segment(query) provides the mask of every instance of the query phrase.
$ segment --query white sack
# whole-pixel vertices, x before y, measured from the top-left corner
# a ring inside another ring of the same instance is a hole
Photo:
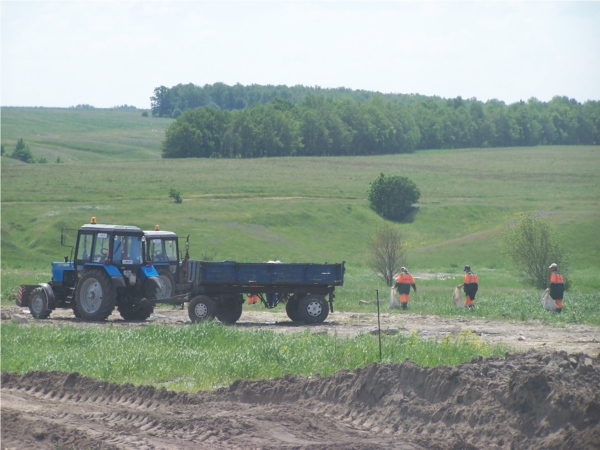
[[[461,308],[465,306],[465,305],[462,298],[461,291],[459,287],[455,287],[452,298],[453,302],[455,306]]]
[[[390,294],[389,309],[399,308],[400,306],[395,294],[395,288],[393,287],[391,287]]]
[[[550,297],[549,290],[550,289],[546,289],[543,294],[540,300],[542,305],[545,309],[549,311],[553,311],[557,309],[558,308],[554,300]]]

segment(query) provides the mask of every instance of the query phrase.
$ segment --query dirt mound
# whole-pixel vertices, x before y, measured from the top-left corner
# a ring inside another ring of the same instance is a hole
[[[374,364],[355,371],[342,371],[328,377],[303,377],[287,376],[273,380],[241,381],[212,392],[185,393],[128,384],[121,385],[94,380],[75,373],[35,372],[24,374],[2,373],[2,447],[33,448],[197,448],[200,444],[208,448],[237,449],[255,448],[334,449],[484,449],[496,448],[529,449],[600,448],[600,358],[562,352],[532,352],[507,354],[505,358],[475,359],[459,366],[422,367],[409,361],[396,365]]]

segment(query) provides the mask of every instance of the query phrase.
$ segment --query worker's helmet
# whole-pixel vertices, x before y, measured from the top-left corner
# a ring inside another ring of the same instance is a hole
[[[401,267],[401,272],[406,273],[408,273],[407,269],[405,268],[407,267]]]
[[[557,264],[556,263],[552,263],[548,268],[548,269],[557,268]]]
[[[471,269],[470,265],[465,265],[464,268],[464,270],[470,270]]]

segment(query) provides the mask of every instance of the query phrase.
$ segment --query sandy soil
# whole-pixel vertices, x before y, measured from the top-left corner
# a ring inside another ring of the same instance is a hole
[[[383,313],[380,320],[383,331],[407,333],[415,330],[425,337],[437,338],[470,329],[489,342],[505,343],[519,351],[502,358],[478,358],[457,367],[426,368],[407,361],[398,365],[375,364],[356,371],[341,371],[330,377],[287,377],[256,382],[240,381],[214,392],[180,393],[143,386],[108,384],[76,374],[56,372],[2,373],[1,399],[2,427],[2,449],[285,449],[587,449],[600,448],[600,329],[576,324],[558,328],[534,322],[496,322],[472,319],[453,319],[419,315]],[[377,330],[377,315],[335,312],[323,324],[310,326],[312,331],[350,335]],[[287,333],[302,331],[307,326],[292,324],[282,310],[268,311],[259,307],[245,311],[236,327],[243,329],[265,328]],[[79,322],[70,311],[56,311],[45,321],[28,320],[28,324],[74,324],[78,326],[145,326],[145,323],[123,322],[116,313],[104,325]],[[148,322],[184,326],[188,323],[187,310],[160,307]],[[5,316],[23,312],[19,307],[1,308]]]

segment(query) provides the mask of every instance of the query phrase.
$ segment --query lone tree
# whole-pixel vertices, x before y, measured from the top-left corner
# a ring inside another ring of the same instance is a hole
[[[548,266],[552,263],[557,263],[561,272],[565,278],[565,283],[568,284],[566,278],[568,271],[568,263],[567,256],[560,242],[559,236],[552,228],[548,222],[532,214],[528,214],[518,223],[507,230],[504,235],[504,252],[509,256],[518,272],[518,277],[527,285],[542,289],[547,287],[549,280]]]
[[[35,163],[35,159],[28,145],[27,146],[21,137],[17,142],[15,149],[10,157],[19,160],[26,163]]]
[[[377,179],[370,183],[370,188],[368,196],[370,207],[381,216],[386,219],[396,221],[402,220],[412,209],[412,205],[418,201],[421,194],[420,190],[413,181],[406,177],[398,176],[385,176],[382,172]]]
[[[379,278],[385,281],[389,288],[395,283],[394,276],[406,262],[406,250],[404,241],[402,241],[399,231],[391,226],[386,225],[376,231],[374,235],[368,240],[369,257],[368,262],[369,266]]]

